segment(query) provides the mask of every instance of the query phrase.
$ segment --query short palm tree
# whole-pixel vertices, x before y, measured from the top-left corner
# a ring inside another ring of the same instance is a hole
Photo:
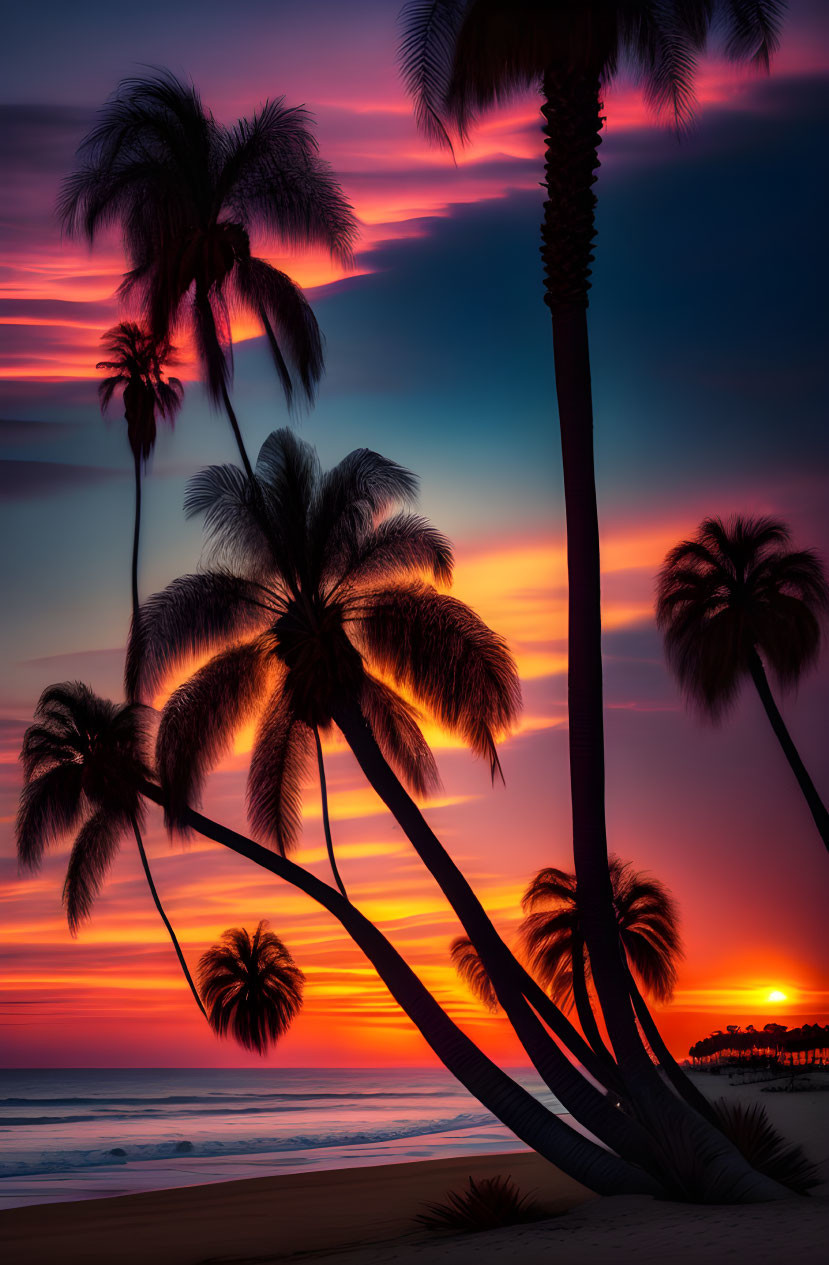
[[[228,392],[232,369],[230,309],[248,311],[261,321],[288,402],[297,384],[310,397],[323,369],[322,342],[316,319],[300,288],[284,273],[251,252],[251,235],[257,232],[286,246],[319,247],[348,262],[356,229],[354,215],[328,166],[320,159],[307,110],[287,107],[282,99],[267,102],[251,119],[241,119],[231,128],[220,125],[205,108],[196,89],[163,70],[151,76],[123,81],[78,149],[78,168],[65,182],[58,210],[67,233],[93,241],[110,224],[119,224],[130,268],[121,291],[139,295],[154,339],[164,341],[178,325],[191,328],[211,400],[224,405],[247,473],[252,471]]]
[[[139,608],[138,567],[141,515],[142,465],[146,466],[156,441],[158,419],[163,419],[172,425],[182,405],[183,389],[178,378],[165,376],[167,366],[173,361],[174,349],[167,343],[157,343],[143,327],[133,321],[122,321],[104,334],[102,341],[108,359],[98,362],[96,368],[111,371],[99,384],[99,396],[102,412],[108,409],[116,392],[121,391],[127,428],[127,436],[133,456],[135,481],[135,511],[131,575],[132,585],[133,619]]]
[[[229,1034],[244,1047],[264,1055],[287,1031],[301,1008],[305,978],[282,941],[270,930],[267,920],[261,920],[252,936],[245,928],[235,928],[224,932],[219,943],[212,946],[200,958],[197,972],[201,993],[208,1008],[208,1022],[220,1038]]]
[[[49,686],[40,697],[32,724],[25,733],[21,751],[24,779],[16,826],[18,857],[23,868],[38,869],[45,850],[65,835],[75,834],[62,896],[73,935],[88,916],[125,833],[133,833],[154,902],[172,940],[179,962],[199,1008],[205,1012],[177,939],[158,898],[141,837],[143,808],[138,786],[150,777],[150,713],[144,706],[132,704],[117,705],[100,698],[78,681]]]
[[[547,197],[541,231],[545,302],[551,310],[556,387],[561,435],[567,535],[569,598],[569,734],[575,867],[585,902],[584,932],[591,951],[596,984],[607,1025],[626,1071],[656,1092],[660,1089],[637,1031],[628,1000],[609,880],[605,818],[599,538],[593,451],[593,419],[587,315],[595,225],[595,184],[603,116],[602,90],[623,65],[640,77],[648,104],[681,125],[692,113],[695,60],[714,21],[724,33],[726,54],[766,67],[777,42],[782,3],[778,0],[507,0],[408,0],[402,12],[401,66],[420,127],[431,139],[447,144],[453,131],[463,140],[481,112],[532,89],[541,95]]]
[[[663,632],[667,659],[690,703],[716,721],[735,703],[745,678],[753,680],[774,731],[799,784],[825,846],[829,849],[829,815],[802,761],[772,695],[765,666],[769,667],[783,688],[792,686],[817,662],[821,641],[821,619],[829,608],[829,582],[819,558],[812,550],[791,550],[789,529],[774,519],[737,516],[727,522],[713,517],[703,521],[693,539],[679,543],[668,555],[658,580],[657,621]]]
[[[568,1010],[574,1003],[584,1032],[596,1052],[605,1052],[590,1003],[591,968],[583,934],[575,874],[549,867],[539,871],[527,889],[522,902],[527,915],[519,931],[531,971],[559,1005]],[[633,869],[631,865],[611,855],[609,865],[614,906],[621,942],[634,978],[659,1002],[670,1001],[676,981],[677,964],[682,955],[676,904],[664,884]]]

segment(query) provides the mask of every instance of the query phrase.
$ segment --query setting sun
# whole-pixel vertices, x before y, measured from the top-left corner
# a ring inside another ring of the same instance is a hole
[[[775,989],[770,992],[767,999],[770,1002],[781,1002],[787,1000],[787,995],[779,990]]]

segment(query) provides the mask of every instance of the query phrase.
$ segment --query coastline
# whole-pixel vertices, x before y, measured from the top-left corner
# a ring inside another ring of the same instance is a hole
[[[808,1251],[817,1254],[829,1235],[829,1092],[763,1094],[761,1085],[731,1085],[722,1079],[696,1074],[694,1080],[711,1095],[761,1102],[773,1123],[819,1163],[824,1183],[810,1198],[793,1197],[776,1204],[739,1206],[678,1204],[641,1197],[599,1198],[529,1151],[286,1174],[77,1202],[27,1206],[0,1213],[0,1245],[16,1265],[151,1265],[265,1265],[272,1262],[367,1265],[475,1265],[495,1260],[506,1265],[541,1265],[557,1259],[570,1265],[633,1262],[658,1265],[750,1259],[753,1265],[770,1265]],[[443,1199],[448,1190],[464,1187],[468,1177],[510,1175],[523,1192],[532,1193],[550,1208],[551,1220],[483,1234],[437,1237],[416,1229],[412,1220],[422,1203]]]

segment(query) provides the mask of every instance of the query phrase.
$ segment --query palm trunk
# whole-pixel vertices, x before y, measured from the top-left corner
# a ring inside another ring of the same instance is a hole
[[[327,791],[323,754],[318,728],[314,726],[313,731],[315,740],[320,784],[323,825],[329,861],[333,876],[338,887],[344,898],[348,899],[347,893],[336,863],[330,826]]]
[[[756,650],[752,650],[749,665],[752,678],[772,727],[800,787],[825,847],[829,850],[829,814],[818,793],[803,763],[774,700],[762,662]]]
[[[199,994],[190,973],[177,938],[160,900],[153,878],[137,822],[133,817],[132,825],[145,876],[155,905],[169,935],[186,980],[196,1002],[203,1015],[207,1017]],[[138,584],[138,569],[141,513],[142,505],[142,485],[140,461],[140,452],[136,451],[134,455],[135,489],[135,512],[131,571],[132,597],[132,638],[140,638],[140,608]]]
[[[189,971],[187,964],[172,926],[165,912],[157,892],[151,872],[137,821],[133,818],[131,822],[146,878],[157,910],[168,932],[183,972],[195,1000],[203,1016],[207,1018],[206,1012],[198,991]]]
[[[573,996],[577,1014],[586,1039],[598,1057],[604,1062],[613,1063],[612,1055],[602,1040],[591,1004],[586,980],[585,959],[585,946],[582,938],[578,933],[573,936],[572,953],[572,974]]]
[[[482,959],[500,1004],[534,1066],[567,1110],[582,1124],[609,1146],[643,1164],[650,1158],[649,1142],[644,1131],[583,1077],[543,1027],[535,1010],[528,1005],[524,992],[526,973],[502,940],[462,873],[455,865],[387,763],[357,703],[339,703],[332,716],[346,738],[366,778],[403,829],[422,861],[435,879]],[[559,1031],[572,1031],[571,1026],[550,1002]]]
[[[335,889],[292,862],[192,810],[186,810],[187,824],[198,832],[259,865],[300,890],[334,915],[375,968],[390,992],[444,1065],[478,1100],[525,1143],[569,1175],[599,1193],[660,1193],[660,1186],[652,1177],[578,1134],[490,1061],[448,1016],[384,935]],[[155,804],[164,804],[159,788],[147,782],[141,786],[142,793]]]
[[[134,453],[135,504],[133,544],[131,566],[132,604],[133,626],[136,633],[139,614],[138,563],[139,557],[140,525],[141,520],[142,502],[141,457],[137,449]]]
[[[593,980],[614,1052],[640,1118],[652,1129],[687,1138],[703,1162],[706,1187],[733,1201],[775,1199],[786,1193],[779,1185],[754,1171],[732,1145],[665,1085],[640,1038],[627,983],[627,970],[613,906],[606,840],[599,532],[593,449],[593,418],[587,318],[596,199],[593,192],[603,118],[598,74],[552,66],[543,77],[546,190],[542,234],[547,303],[552,315],[555,374],[561,439],[566,521],[569,602],[568,661],[569,749],[575,866],[583,933],[590,957]]]
[[[636,1015],[645,1037],[661,1068],[677,1092],[687,1103],[712,1124],[717,1126],[717,1117],[708,1100],[685,1074],[668,1049],[632,974],[629,974],[630,993]]]

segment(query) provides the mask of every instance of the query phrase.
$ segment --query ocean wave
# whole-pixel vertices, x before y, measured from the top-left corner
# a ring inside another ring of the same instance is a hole
[[[216,1091],[200,1095],[153,1095],[127,1097],[106,1095],[79,1097],[46,1097],[28,1098],[18,1097],[0,1098],[0,1108],[11,1106],[97,1106],[116,1105],[135,1106],[154,1103],[180,1105],[219,1102],[231,1103],[242,1100],[289,1101],[306,1100],[315,1102],[327,1100],[398,1099],[404,1099],[447,1097],[447,1090],[431,1091],[370,1091],[340,1092],[270,1091],[262,1092],[241,1090],[234,1091]]]
[[[448,1118],[350,1132],[295,1135],[289,1138],[249,1138],[223,1142],[217,1139],[194,1141],[178,1136],[153,1143],[131,1144],[125,1141],[119,1146],[81,1150],[43,1151],[24,1158],[12,1158],[0,1164],[0,1179],[63,1172],[69,1170],[121,1166],[134,1162],[170,1159],[184,1153],[191,1159],[309,1150],[339,1146],[357,1146],[485,1126],[493,1123],[495,1119],[490,1113],[461,1113]]]

